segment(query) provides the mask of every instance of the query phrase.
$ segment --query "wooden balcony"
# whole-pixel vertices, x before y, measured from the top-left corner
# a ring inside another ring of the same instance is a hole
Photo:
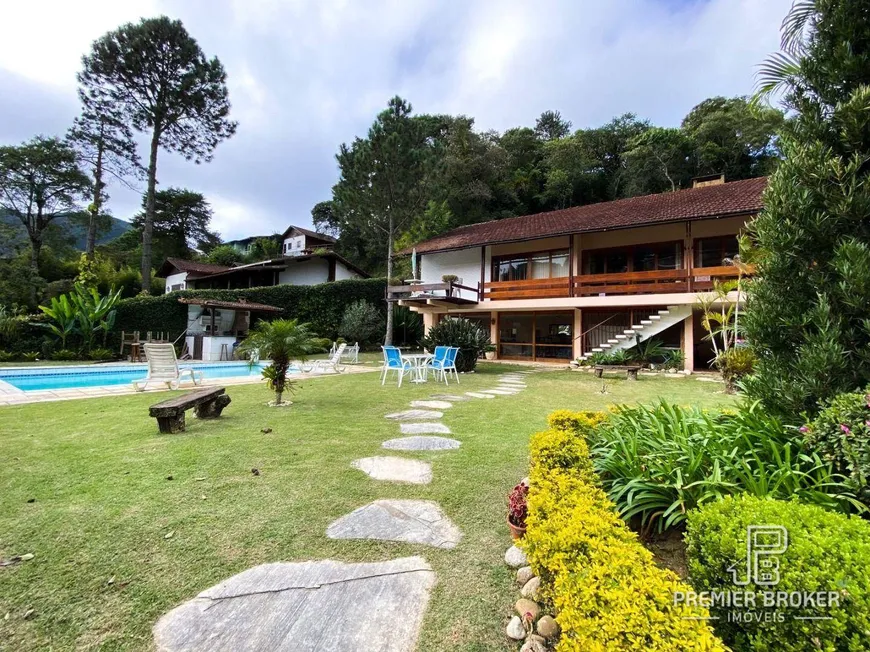
[[[454,305],[472,305],[478,303],[480,296],[479,288],[470,287],[453,282],[444,282],[440,283],[411,283],[404,285],[387,287],[387,301],[401,301],[405,303],[436,305],[440,303]]]
[[[733,265],[701,268],[573,276],[573,289],[570,277],[490,282],[484,283],[483,300],[537,299],[611,295],[686,293],[712,290],[715,281],[736,280],[739,272]]]

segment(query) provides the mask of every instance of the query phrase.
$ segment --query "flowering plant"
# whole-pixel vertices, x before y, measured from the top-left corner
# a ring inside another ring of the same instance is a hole
[[[508,516],[510,523],[517,527],[524,528],[526,524],[527,512],[528,514],[527,501],[529,487],[523,483],[520,483],[515,486],[508,496]]]

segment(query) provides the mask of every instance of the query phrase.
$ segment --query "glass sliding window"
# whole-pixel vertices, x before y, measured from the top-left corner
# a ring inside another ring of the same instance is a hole
[[[722,237],[700,239],[695,241],[695,252],[694,261],[695,267],[713,267],[725,265],[725,259],[734,257],[739,251],[738,241],[736,236],[726,236]]]
[[[606,253],[605,259],[606,273],[610,274],[615,273],[623,273],[629,271],[629,260],[628,253],[624,251],[611,251]]]
[[[653,247],[647,246],[634,247],[633,256],[633,271],[637,272],[642,271],[652,271],[656,269],[656,251]]]
[[[670,243],[656,246],[657,269],[666,270],[680,269],[682,266],[682,247],[681,243]]]
[[[553,252],[551,258],[551,278],[558,278],[569,276],[569,257],[567,252]]]
[[[531,264],[532,273],[531,278],[536,279],[546,279],[551,277],[550,270],[550,255],[546,253],[544,254],[538,254],[532,257]]]

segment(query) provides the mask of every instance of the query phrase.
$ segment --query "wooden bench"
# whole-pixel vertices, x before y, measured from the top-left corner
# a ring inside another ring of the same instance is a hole
[[[632,365],[596,365],[594,368],[596,378],[602,378],[604,370],[611,371],[626,371],[627,377],[630,380],[637,380],[638,376],[638,372],[641,368],[640,366]]]
[[[231,401],[230,397],[225,394],[225,387],[215,387],[197,390],[161,402],[150,407],[149,412],[150,416],[156,418],[161,433],[171,434],[185,431],[185,411],[194,407],[196,416],[201,419],[211,419],[220,417],[222,411]]]

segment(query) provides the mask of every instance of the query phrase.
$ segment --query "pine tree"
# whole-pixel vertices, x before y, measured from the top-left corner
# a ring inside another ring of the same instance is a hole
[[[798,3],[784,22],[783,53],[774,56],[763,69],[764,91],[781,90],[795,116],[784,128],[780,143],[785,158],[771,178],[764,197],[764,209],[750,227],[757,277],[749,285],[748,311],[744,320],[746,334],[759,359],[755,375],[745,383],[749,396],[762,401],[769,410],[789,416],[817,412],[820,402],[838,393],[865,387],[870,381],[870,186],[868,180],[870,150],[870,8],[864,0],[818,0],[814,3]]]

